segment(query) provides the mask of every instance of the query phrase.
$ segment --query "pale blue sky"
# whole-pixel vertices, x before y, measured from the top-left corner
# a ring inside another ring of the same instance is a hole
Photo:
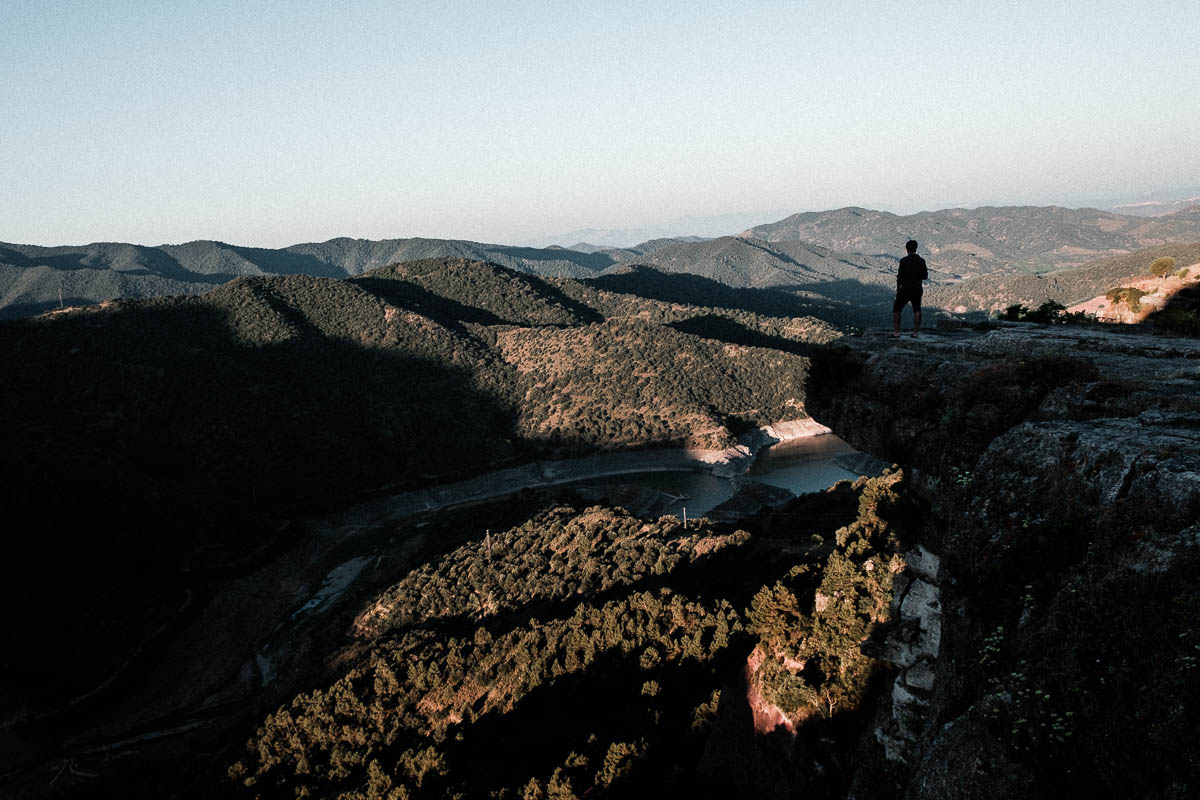
[[[372,238],[425,236],[513,242],[575,228],[649,225],[680,217],[788,208],[797,211],[857,205],[900,211],[1002,203],[1083,205],[1132,200],[1200,184],[1200,11],[1195,2],[994,2],[588,3],[45,2],[5,1],[0,18],[0,241],[72,245],[101,239],[152,244],[207,238],[268,247],[345,235]]]

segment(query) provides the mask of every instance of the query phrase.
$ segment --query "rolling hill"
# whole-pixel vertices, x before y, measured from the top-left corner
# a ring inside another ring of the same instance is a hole
[[[76,247],[44,247],[0,243],[0,318],[17,318],[68,305],[83,305],[121,297],[148,297],[199,293],[238,277],[261,275],[303,275],[344,278],[398,262],[435,257],[455,257],[484,261],[540,275],[583,277],[596,274],[616,262],[610,255],[582,253],[562,248],[542,249],[483,244],[467,241],[414,238],[374,241],[342,238],[320,243],[299,244],[280,249],[247,248],[209,240],[153,247],[114,243],[97,243]]]

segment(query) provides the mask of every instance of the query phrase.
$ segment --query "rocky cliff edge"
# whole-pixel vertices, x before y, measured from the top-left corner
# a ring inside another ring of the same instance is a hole
[[[1093,797],[1192,797],[1200,793],[1200,488],[1200,341],[1152,335],[1139,331],[1013,324],[985,332],[965,330],[897,340],[871,336],[849,339],[815,361],[809,405],[812,416],[857,447],[906,468],[933,511],[919,548],[909,554],[906,576],[895,585],[890,625],[865,644],[863,652],[896,665],[899,675],[883,702],[874,736],[892,777],[884,783],[859,780],[854,797],[896,796],[899,786],[908,798]]]

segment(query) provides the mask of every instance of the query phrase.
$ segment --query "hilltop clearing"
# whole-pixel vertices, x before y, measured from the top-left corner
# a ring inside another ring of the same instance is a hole
[[[1067,309],[1068,314],[1080,312],[1096,318],[1101,321],[1127,324],[1143,322],[1153,315],[1160,315],[1180,292],[1189,289],[1200,289],[1200,261],[1193,264],[1175,268],[1165,275],[1140,276],[1124,280],[1104,294],[1073,305]]]

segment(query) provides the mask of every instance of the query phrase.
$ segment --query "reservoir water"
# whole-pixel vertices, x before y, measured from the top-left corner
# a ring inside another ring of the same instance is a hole
[[[597,492],[610,491],[616,492],[633,487],[652,490],[680,498],[666,507],[665,513],[683,516],[685,507],[688,518],[699,517],[732,497],[739,483],[748,479],[787,490],[795,495],[822,491],[841,480],[853,480],[862,474],[839,464],[835,459],[860,453],[835,435],[828,434],[781,442],[761,451],[747,474],[737,478],[721,478],[706,472],[688,470],[636,471],[576,482],[571,485]]]
[[[777,488],[760,488],[753,496],[777,494],[766,502],[785,502],[788,496],[819,492],[842,480],[852,480],[865,473],[858,469],[879,471],[883,465],[830,433],[784,441],[760,451],[747,474],[732,478],[719,477],[684,457],[683,451],[670,449],[601,453],[579,459],[533,462],[438,486],[383,496],[358,504],[324,518],[321,524],[330,530],[371,530],[389,521],[439,509],[500,498],[527,488],[566,486],[576,489],[584,500],[623,506],[646,517],[667,514],[697,519],[732,497],[749,480]]]

